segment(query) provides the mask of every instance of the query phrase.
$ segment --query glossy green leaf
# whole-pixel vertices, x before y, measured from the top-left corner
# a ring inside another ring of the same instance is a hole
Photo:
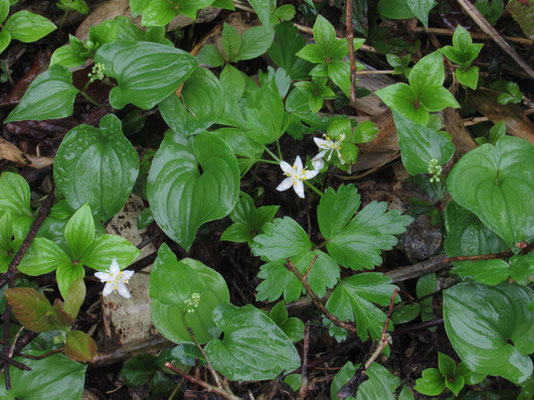
[[[447,179],[447,184],[450,194],[458,204],[474,213],[485,224],[496,233],[511,247],[522,241],[530,242],[534,235],[534,146],[523,140],[515,137],[503,136],[495,145],[485,144],[473,150],[460,159],[451,171]]]
[[[56,155],[54,166],[54,178],[59,188],[63,193],[70,206],[76,209],[88,201],[94,214],[101,220],[107,220],[119,211],[125,204],[136,180],[139,168],[139,159],[137,153],[129,141],[123,135],[120,121],[114,114],[107,114],[100,121],[99,128],[83,124],[71,129],[62,142]]]
[[[233,26],[224,22],[222,33],[222,42],[227,61],[237,61],[237,57],[242,44],[242,40],[241,36]]]
[[[456,77],[461,84],[466,86],[474,90],[476,90],[478,82],[479,70],[478,66],[473,66],[468,69],[456,69],[455,73]]]
[[[360,384],[355,397],[351,396],[346,399],[365,400],[395,400],[394,392],[401,382],[399,378],[394,375],[379,363],[374,362],[365,373],[369,379]],[[347,383],[354,375],[359,365],[353,365],[349,360],[339,371],[332,382],[331,389],[331,400],[337,400],[339,392],[343,385]]]
[[[525,285],[534,280],[534,252],[530,252],[529,254],[525,255],[520,255],[511,257],[509,261],[510,265],[510,274],[513,280],[514,280],[521,285]]]
[[[80,399],[84,388],[87,365],[78,363],[61,354],[55,354],[40,360],[34,360],[23,358],[15,358],[19,361],[30,367],[32,371],[23,371],[16,368],[10,368],[11,385],[12,389],[7,391],[5,387],[5,383],[3,373],[0,377],[0,397],[8,399],[22,399],[26,400],[49,399]],[[48,351],[34,352],[33,355],[41,355]]]
[[[98,49],[95,58],[95,62],[104,64],[106,74],[117,80],[118,86],[112,89],[109,96],[110,103],[114,108],[121,109],[127,104],[131,103],[145,110],[151,109],[175,91],[192,73],[199,63],[193,56],[179,49],[161,44],[149,42],[132,42],[118,40],[104,45]]]
[[[464,282],[444,291],[443,315],[447,335],[454,349],[471,370],[478,373],[501,376],[515,383],[521,383],[531,375],[533,370],[532,362],[528,354],[534,352],[534,339],[531,333],[534,328],[534,316],[528,308],[528,304],[534,300],[534,294],[530,288],[508,284],[501,284],[497,286],[487,286],[470,282]]]
[[[155,220],[166,234],[186,249],[190,248],[198,228],[204,223],[226,216],[234,207],[238,200],[239,190],[239,170],[236,158],[229,145],[212,133],[202,132],[187,141],[181,136],[168,132],[153,160],[147,183],[147,194]]]
[[[314,38],[318,46],[324,51],[328,50],[329,47],[335,42],[336,38],[336,34],[334,28],[330,22],[325,18],[319,14],[318,14],[315,22],[313,28],[313,32]]]
[[[93,358],[97,351],[97,344],[90,336],[83,332],[79,331],[71,331],[66,334],[65,350],[65,354],[70,358],[76,361],[83,362],[88,362]]]
[[[76,211],[67,224],[65,230],[65,237],[70,247],[72,254],[75,259],[79,259],[81,254],[91,245],[95,237],[95,226],[90,206],[86,203]]]
[[[8,46],[11,42],[11,36],[8,31],[3,30],[1,31],[0,32],[0,53],[2,53]]]
[[[401,305],[395,309],[391,317],[392,322],[396,325],[397,324],[403,324],[412,321],[419,316],[421,310],[421,306],[417,303],[410,304],[405,304]]]
[[[64,308],[65,312],[75,319],[78,314],[79,310],[85,299],[86,293],[86,287],[83,279],[77,279],[71,283],[65,295],[64,300],[65,298]]]
[[[272,223],[266,224],[263,228],[264,233],[255,237],[251,246],[251,251],[256,255],[270,261],[282,260],[297,255],[301,254],[311,249],[311,243],[307,234],[304,230],[296,221],[289,217],[275,219]]]
[[[210,71],[204,68],[197,68],[185,82],[182,88],[182,93],[181,98],[172,94],[159,104],[159,109],[164,120],[175,132],[187,137],[198,133],[210,127],[220,116],[224,110],[223,92],[218,80]]]
[[[62,296],[65,298],[68,290],[74,281],[85,278],[85,271],[82,264],[78,263],[72,263],[62,263],[57,266],[56,273],[56,279],[58,287]]]
[[[275,32],[275,38],[271,46],[267,52],[277,66],[283,68],[294,80],[301,79],[307,79],[312,66],[311,64],[295,55],[306,45],[306,38],[300,34],[295,26],[288,22],[283,22],[274,26]]]
[[[417,380],[414,389],[423,394],[430,396],[436,396],[443,392],[445,388],[445,378],[438,369],[434,368],[426,368],[422,373],[422,377]]]
[[[440,372],[444,377],[448,379],[449,378],[454,377],[456,369],[456,364],[454,360],[450,357],[444,353],[438,352],[438,367]]]
[[[129,387],[140,388],[146,384],[153,376],[157,369],[156,357],[150,354],[142,354],[131,358],[125,362],[120,372],[120,377]]]
[[[1,0],[0,3],[0,23],[3,23],[9,13],[10,8],[10,4],[9,0]]]
[[[247,29],[241,36],[242,42],[235,61],[249,60],[260,56],[267,52],[267,51],[273,43],[275,32],[272,28],[263,26],[258,26]]]
[[[32,288],[22,288],[10,288],[5,293],[6,298],[10,306],[13,310],[18,321],[27,329],[36,332],[42,332],[57,329],[57,325],[53,321],[47,314],[52,310],[52,306],[43,294]]]
[[[399,146],[401,149],[401,155],[403,163],[406,169],[411,175],[415,175],[429,172],[429,165],[432,159],[437,160],[437,165],[445,165],[452,157],[455,150],[454,144],[448,139],[429,128],[420,125],[403,116],[399,113],[393,112],[395,123],[399,138]]]
[[[150,208],[145,208],[139,215],[137,221],[137,228],[140,229],[144,229],[146,228],[154,222],[154,218],[152,212]]]
[[[328,188],[324,202],[322,198],[318,211],[318,215],[320,223],[320,230],[324,227],[327,231],[322,235],[327,239],[326,246],[329,254],[341,265],[358,270],[365,268],[370,269],[381,263],[381,250],[390,250],[398,241],[394,235],[403,233],[407,225],[412,221],[411,217],[403,215],[397,210],[387,211],[387,203],[372,202],[365,207],[348,222],[349,214],[359,207],[359,196],[355,190],[347,188],[341,185],[336,195],[333,188]],[[332,221],[326,221],[329,217]],[[329,207],[333,207],[330,212]]]
[[[2,215],[9,210],[13,219],[16,219],[18,215],[23,218],[30,219],[32,215],[30,199],[30,189],[26,180],[21,176],[15,173],[4,171],[0,177],[0,215]]]
[[[218,336],[220,332],[213,319],[212,312],[217,305],[229,303],[229,292],[225,282],[220,274],[198,261],[191,259],[184,259],[179,261],[165,243],[160,248],[150,278],[151,317],[155,326],[164,337],[176,343],[193,342],[187,329],[189,325],[200,343],[205,343]],[[196,292],[199,296],[198,306],[194,307],[188,304]]]
[[[398,84],[391,85],[377,91],[375,93],[387,106],[413,121],[422,125],[426,125],[428,121],[428,111],[419,105],[417,106],[419,100],[416,94],[410,86],[404,83],[396,83]]]
[[[6,118],[5,123],[26,120],[41,120],[63,118],[72,115],[74,101],[78,91],[72,84],[72,72],[67,68],[61,65],[55,64],[41,74],[31,83],[17,107]]]
[[[407,0],[379,0],[378,5],[378,10],[381,16],[392,19],[406,19],[414,17],[415,15],[411,8],[409,6]]]
[[[265,26],[270,26],[270,22],[269,24],[271,14],[274,10],[271,9],[271,1],[259,0],[249,0],[250,5],[251,5],[261,22]]]
[[[89,267],[99,271],[105,271],[109,268],[114,258],[122,268],[125,268],[135,261],[140,254],[140,250],[125,238],[117,235],[103,234],[96,238],[80,257],[80,262]]]
[[[142,26],[163,26],[167,24],[175,17],[176,13],[175,5],[176,1],[158,0],[148,0],[147,5],[143,8],[142,12],[143,16],[141,22]]]
[[[56,25],[46,18],[28,11],[25,10],[19,11],[10,16],[2,29],[10,33],[12,39],[16,39],[26,43],[37,41],[56,29]]]
[[[228,304],[217,306],[213,313],[213,318],[225,336],[222,340],[215,339],[209,342],[205,348],[206,353],[214,368],[221,372],[225,377],[231,380],[262,380],[273,379],[281,373],[292,371],[300,366],[300,357],[291,341],[283,331],[265,314],[251,305],[239,307]]]
[[[369,333],[374,341],[379,339],[381,335],[386,316],[374,303],[384,306],[389,305],[396,286],[391,284],[391,279],[380,273],[362,273],[345,279],[338,285],[326,303],[326,308],[340,319],[344,321],[348,320],[356,322],[357,332],[362,341],[367,340]],[[343,336],[347,332],[340,328],[331,324],[330,329],[332,334]]]
[[[428,28],[428,16],[430,11],[435,4],[434,0],[407,0],[408,6],[415,15],[421,22],[425,28]]]
[[[197,56],[197,60],[201,63],[214,68],[223,66],[225,62],[223,57],[217,48],[213,45],[208,44],[203,46]]]
[[[44,237],[36,237],[27,251],[18,267],[19,271],[31,276],[39,276],[55,270],[60,265],[64,263],[70,264],[71,260],[63,250],[54,242]]]

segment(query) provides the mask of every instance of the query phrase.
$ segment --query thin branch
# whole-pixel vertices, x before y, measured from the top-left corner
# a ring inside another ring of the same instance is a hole
[[[353,39],[354,39],[352,22],[353,4],[353,0],[346,0],[346,31],[347,29],[346,37],[348,45],[350,64],[350,83],[351,81],[350,90],[350,98],[352,103],[356,103],[356,85],[355,87],[357,69],[354,54],[354,46]]]
[[[392,331],[392,336],[398,336],[425,329],[431,327],[435,326],[442,325],[444,322],[443,318],[438,318],[433,320],[421,322],[414,324],[398,329],[396,329],[393,333]]]
[[[224,390],[219,376],[218,374],[212,366],[207,355],[195,336],[191,327],[187,326],[187,329],[191,336],[196,346],[199,350],[204,358],[206,365],[208,369],[212,375],[218,388],[222,390]]]
[[[349,321],[343,321],[328,311],[322,302],[319,298],[313,291],[307,280],[290,260],[291,259],[287,259],[287,264],[284,266],[295,275],[299,280],[305,289],[307,293],[311,298],[313,302],[321,311],[325,316],[337,326],[347,330],[352,333],[357,334],[357,330],[355,325]]]
[[[518,65],[529,75],[531,79],[534,78],[534,71],[529,64],[525,62],[491,25],[487,21],[477,8],[468,0],[456,0],[480,28],[483,31],[495,41]]]
[[[48,357],[54,354],[61,353],[64,351],[63,347],[62,347],[50,351],[39,356],[35,356],[28,354],[21,353],[20,356],[24,358],[35,360],[40,360]]]
[[[441,36],[453,36],[455,31],[451,29],[438,28],[434,28],[430,27],[428,29],[419,26],[414,29],[415,33],[433,34]],[[529,46],[533,44],[533,40],[526,38],[521,38],[509,36],[502,36],[507,40],[521,44]],[[489,40],[492,38],[488,35],[482,33],[470,32],[471,39],[480,40]]]
[[[24,364],[17,361],[6,355],[2,353],[0,353],[0,359],[4,361],[6,363],[14,366],[22,370],[31,371],[32,369]]]
[[[209,392],[214,393],[223,397],[229,400],[241,400],[241,398],[227,392],[223,389],[209,384],[186,373],[175,367],[174,364],[168,362],[165,363],[165,367],[176,373],[185,379],[186,379],[195,385],[199,386],[203,388]]]
[[[309,392],[308,367],[309,338],[309,330],[310,328],[308,320],[305,326],[304,341],[303,352],[302,373],[301,386],[299,390],[299,400],[304,400],[307,396]]]

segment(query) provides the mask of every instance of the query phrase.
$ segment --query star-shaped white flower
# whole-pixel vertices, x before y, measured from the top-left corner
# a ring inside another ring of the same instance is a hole
[[[303,181],[314,177],[320,172],[316,170],[310,171],[303,169],[302,162],[300,156],[297,156],[293,166],[288,163],[284,161],[281,161],[280,166],[282,170],[287,177],[280,183],[276,189],[279,191],[284,191],[292,187],[296,193],[299,197],[304,198],[304,186]]]
[[[321,151],[312,159],[312,163],[323,158],[323,157],[327,156],[327,161],[330,161],[332,155],[335,150],[342,165],[346,162],[342,158],[340,151],[341,145],[345,138],[345,134],[342,134],[338,140],[334,141],[328,136],[324,134],[324,139],[316,138],[312,138]],[[317,165],[321,165],[318,162]]]
[[[124,270],[121,271],[116,259],[113,259],[109,269],[104,272],[99,272],[95,273],[95,276],[105,283],[103,292],[103,296],[106,296],[112,293],[118,293],[122,296],[128,299],[130,298],[130,293],[127,287],[129,280],[134,273],[134,271]]]

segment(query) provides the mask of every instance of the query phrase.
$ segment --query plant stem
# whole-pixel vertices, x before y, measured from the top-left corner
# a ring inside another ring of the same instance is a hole
[[[350,64],[350,100],[354,103],[356,100],[356,89],[355,85],[357,68],[356,66],[354,54],[353,33],[352,19],[353,7],[353,0],[346,0],[346,38],[348,45]]]
[[[104,108],[105,107],[104,105],[99,103],[91,98],[85,91],[79,91],[80,95],[81,93],[83,97],[84,97],[91,103],[96,106]]]
[[[280,161],[281,160],[283,159],[280,145],[279,140],[278,138],[276,141],[276,143],[279,156]]]
[[[259,161],[266,163],[277,165],[279,165],[279,163],[275,161],[270,160],[260,159]]]
[[[323,193],[312,184],[309,182],[305,180],[303,182],[317,194],[321,197],[323,196]]]
[[[277,157],[276,155],[265,146],[264,145],[264,150],[276,161],[277,161],[278,165],[280,163],[282,159]]]

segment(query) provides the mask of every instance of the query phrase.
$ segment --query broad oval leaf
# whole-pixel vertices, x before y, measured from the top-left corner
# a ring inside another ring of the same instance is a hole
[[[4,375],[0,375],[0,398],[6,399],[80,399],[83,391],[87,366],[76,362],[61,354],[54,354],[40,360],[35,360],[24,358],[15,358],[19,361],[30,367],[32,371],[23,371],[16,368],[10,368],[11,385],[12,389],[7,391],[5,385]],[[47,352],[45,351],[37,352],[33,351],[31,355],[38,356]]]
[[[530,242],[534,236],[534,147],[523,139],[505,136],[498,140],[496,146],[485,144],[468,153],[458,161],[451,171],[447,179],[447,184],[450,194],[458,204],[477,215],[483,223],[496,233],[511,247],[522,241]]]
[[[181,99],[177,96],[173,95],[169,96],[158,105],[162,116],[165,121],[175,132],[187,137],[193,135],[209,128],[221,115],[224,110],[225,102],[223,101],[224,95],[218,80],[210,71],[204,68],[197,68],[185,82],[182,88]]]
[[[151,317],[155,326],[164,337],[176,343],[194,343],[186,327],[191,327],[199,343],[205,343],[218,336],[220,332],[213,319],[212,313],[217,305],[229,303],[229,292],[225,282],[220,274],[198,261],[187,258],[179,261],[166,244],[162,244],[150,276],[149,286],[151,302]],[[189,303],[196,292],[199,296],[198,305],[193,308]]]
[[[3,30],[10,33],[12,39],[16,39],[26,43],[37,41],[57,28],[56,25],[46,18],[34,13],[24,10],[12,14],[4,25]]]
[[[72,73],[68,68],[57,64],[52,66],[40,75],[31,83],[17,107],[9,114],[4,123],[28,120],[41,120],[63,118],[72,115],[74,101],[78,91],[72,84]]]
[[[139,159],[137,153],[131,144],[123,135],[120,121],[114,114],[108,114],[101,119],[99,128],[83,124],[71,129],[65,137],[58,150],[54,164],[54,177],[59,189],[63,192],[70,206],[76,209],[88,202],[97,218],[104,220],[109,219],[123,207],[126,202],[136,180],[139,168]]]
[[[449,140],[432,129],[425,127],[414,122],[394,111],[393,115],[399,138],[399,145],[401,152],[402,161],[407,171],[412,175],[428,173],[429,164],[432,159],[437,160],[437,165],[445,165],[452,157],[455,150],[454,144]]]
[[[74,259],[79,259],[81,254],[91,245],[95,238],[95,225],[90,206],[86,203],[76,211],[69,220],[65,229],[65,238],[71,250]]]
[[[175,91],[191,74],[198,65],[198,61],[188,53],[170,46],[151,42],[132,42],[119,40],[108,43],[99,48],[95,57],[95,62],[104,64],[106,73],[117,80],[119,86],[112,89],[109,96],[110,103],[114,108],[121,109],[127,104],[131,103],[145,110],[151,109]]]
[[[96,353],[97,349],[97,344],[90,336],[85,333],[81,331],[74,331],[66,333],[65,353],[68,357],[76,361],[87,362],[91,360]]]
[[[276,378],[280,373],[292,371],[300,366],[300,357],[291,341],[283,331],[263,312],[250,305],[239,307],[229,304],[217,306],[213,313],[213,318],[224,334],[223,340],[214,339],[207,344],[205,348],[206,353],[214,368],[221,372],[224,376],[231,380],[264,380]]]
[[[527,307],[534,299],[534,294],[531,288],[504,283],[496,286],[488,286],[471,282],[464,282],[444,291],[443,312],[444,322],[447,335],[454,349],[471,370],[478,373],[501,376],[517,384],[523,382],[532,374],[533,366],[529,354],[534,352],[534,315]]]
[[[27,288],[21,287],[19,288],[11,288],[6,291],[5,295],[8,302],[14,312],[16,317],[25,328],[37,332],[44,332],[50,330],[57,329],[57,325],[53,323],[53,319],[47,317],[47,313],[51,311],[52,307],[50,303],[43,294],[32,288]]]
[[[229,145],[214,134],[207,132],[200,133],[188,141],[182,137],[171,132],[167,132],[163,141],[153,160],[147,183],[146,192],[155,220],[166,234],[186,249],[190,248],[198,228],[204,223],[227,216],[238,201],[239,191],[239,169],[235,155]]]
[[[18,270],[27,275],[34,276],[42,275],[55,270],[60,265],[64,263],[70,264],[71,261],[67,254],[63,251],[59,245],[44,237],[36,237],[32,243],[29,249],[26,253],[18,266]]]

